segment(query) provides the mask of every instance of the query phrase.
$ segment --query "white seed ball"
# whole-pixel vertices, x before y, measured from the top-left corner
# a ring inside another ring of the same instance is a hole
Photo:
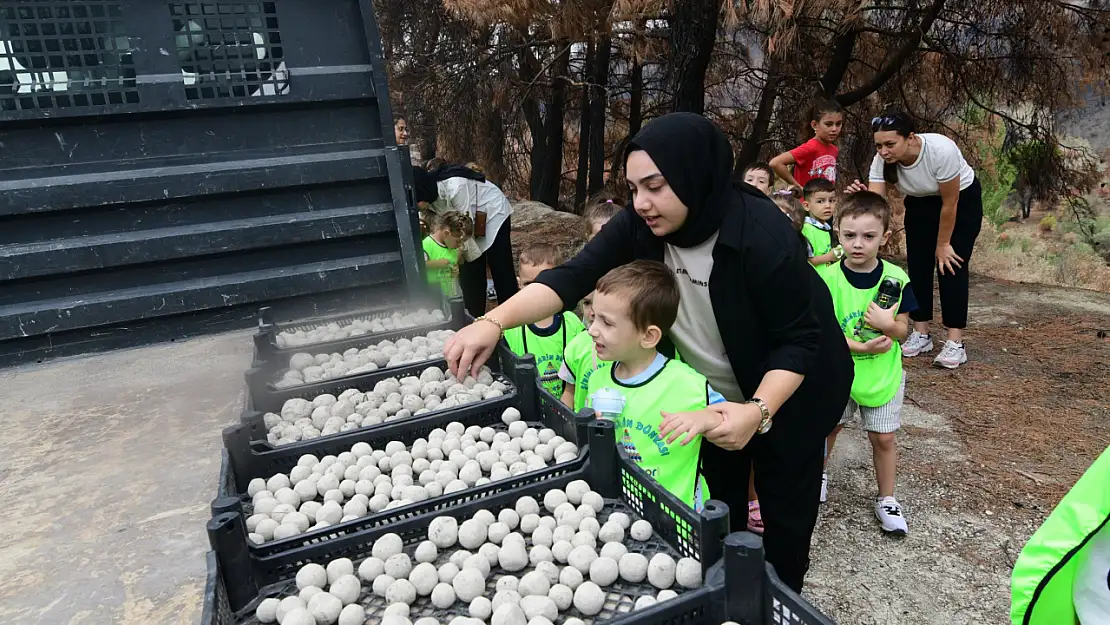
[[[573,604],[578,611],[587,616],[592,616],[598,614],[601,610],[603,606],[605,597],[605,592],[593,582],[585,581],[574,591]]]
[[[468,603],[482,594],[485,586],[485,578],[479,570],[473,569],[461,569],[452,582],[452,586],[458,599]]]
[[[260,603],[255,613],[256,618],[262,623],[273,623],[277,621],[276,614],[277,610],[280,604],[280,600],[275,598],[267,598]]]
[[[297,596],[290,596],[281,600],[275,614],[275,618],[279,623],[283,623],[287,614],[295,610],[303,610],[307,613],[306,609],[307,605],[306,601]]]
[[[339,558],[329,562],[326,568],[327,576],[327,580],[329,584],[333,583],[338,579],[347,575],[353,575],[354,571],[354,567],[352,561],[348,558]]]
[[[308,601],[307,606],[308,611],[315,620],[315,623],[321,623],[332,624],[336,623],[343,607],[341,600],[327,592],[322,592],[315,595]]]
[[[529,549],[529,560],[534,566],[545,561],[549,563],[554,561],[554,557],[549,547],[541,545],[534,545],[530,551]]]
[[[324,567],[315,563],[310,563],[301,567],[296,576],[296,585],[299,590],[312,586],[322,588],[326,586],[328,582],[328,573]]]
[[[657,602],[662,602],[667,600],[672,599],[678,596],[677,592],[669,589],[665,589],[660,591],[656,597]]]
[[[700,562],[690,557],[684,557],[678,561],[676,567],[675,580],[681,587],[691,589],[700,587],[702,583],[702,571]]]
[[[629,534],[632,538],[638,541],[646,541],[652,536],[652,525],[647,521],[642,519],[632,523]]]
[[[307,608],[296,608],[284,614],[284,618],[278,621],[283,625],[317,625],[317,621]]]
[[[440,583],[451,583],[460,570],[460,567],[456,564],[452,562],[447,562],[440,566],[437,572]]]
[[[617,579],[619,574],[617,561],[609,558],[599,557],[590,564],[589,574],[590,580],[602,587],[609,586]]]
[[[291,506],[295,509],[301,504],[301,499],[299,495],[290,488],[286,487],[279,490],[274,493],[274,498],[281,504],[285,504]]]
[[[524,612],[526,617],[530,619],[541,616],[553,622],[558,616],[558,609],[555,603],[545,594],[541,596],[535,595],[522,597],[519,605]]]
[[[428,531],[428,539],[440,549],[446,549],[452,547],[456,542],[458,538],[459,529],[457,521],[454,517],[437,517],[430,523]]]
[[[626,581],[634,583],[639,583],[646,579],[649,563],[646,557],[639,553],[629,552],[620,557],[619,564],[619,571],[620,577]]]
[[[518,499],[515,505],[515,510],[519,516],[523,517],[530,514],[538,515],[540,512],[540,507],[538,502],[531,496],[523,496]]]
[[[378,576],[384,574],[384,563],[381,559],[374,557],[369,557],[360,564],[358,571],[359,577],[364,581],[372,583]]]
[[[536,514],[532,513],[522,516],[519,526],[520,531],[526,534],[532,534],[539,525],[540,523],[540,517]]]
[[[577,569],[585,575],[589,573],[590,565],[597,559],[597,555],[594,549],[587,545],[581,545],[575,547],[568,556],[568,564]]]
[[[468,611],[471,617],[484,621],[492,615],[493,610],[491,600],[480,596],[472,600],[469,606]]]
[[[404,553],[399,553],[391,556],[385,560],[385,573],[390,576],[396,579],[407,578],[413,567],[409,556]]]
[[[573,604],[573,590],[567,586],[562,584],[555,584],[549,589],[548,597],[553,601],[560,612],[567,610]]]
[[[553,513],[553,518],[557,522],[566,514],[574,512],[576,509],[575,505],[568,502],[557,507]],[[583,518],[586,515],[582,515]]]
[[[394,614],[382,616],[379,625],[412,625],[410,619]]]
[[[501,419],[504,424],[511,424],[515,422],[519,422],[521,419],[521,413],[516,407],[508,407],[503,411]]]
[[[298,535],[298,534],[303,533],[297,525],[281,523],[278,528],[274,530],[273,537],[274,540],[280,540]]]
[[[337,625],[363,625],[366,619],[365,610],[362,606],[356,603],[351,603],[343,608],[339,616]]]
[[[435,544],[431,540],[427,540],[420,543],[415,549],[414,554],[416,561],[422,563],[430,563],[435,561],[438,556],[438,550]]]
[[[473,515],[472,519],[483,523],[487,528],[498,520],[496,518],[492,512],[486,509],[481,509]]]
[[[498,565],[499,561],[499,554],[500,548],[498,545],[491,543],[485,543],[479,548],[478,553],[486,558],[491,567]]]
[[[419,596],[428,596],[440,581],[438,573],[435,565],[429,562],[423,562],[416,565],[409,574],[408,580],[413,584]]]
[[[267,490],[267,483],[265,479],[261,478],[254,478],[248,483],[247,494],[252,498],[262,491]]]
[[[328,592],[340,600],[344,606],[356,602],[361,592],[361,585],[358,578],[351,574],[347,574],[330,583]]]
[[[475,519],[471,519],[463,522],[459,528],[458,537],[459,544],[467,549],[476,549],[487,540],[487,526],[481,521]]]
[[[413,625],[441,625],[434,617],[423,617],[414,622]]]
[[[544,496],[544,506],[549,512],[553,512],[560,505],[568,502],[568,497],[566,493],[561,490],[553,489],[546,492]]]
[[[441,582],[435,586],[431,593],[431,600],[433,605],[440,609],[445,609],[449,607],[455,602],[456,596],[453,586],[450,584]]]
[[[461,569],[463,570],[472,568],[482,573],[483,578],[488,577],[491,569],[491,565],[487,558],[479,553],[471,556],[465,560]]]
[[[593,491],[590,491],[582,495],[582,504],[591,507],[596,513],[600,513],[603,509],[604,505],[604,500],[601,495]]]
[[[464,481],[456,479],[454,480],[444,487],[444,494],[448,494],[465,490],[469,487]]]
[[[668,554],[660,553],[656,553],[649,562],[647,578],[649,582],[654,586],[661,589],[668,589],[674,584],[675,580],[676,563]]]
[[[516,604],[507,603],[495,608],[490,621],[491,625],[527,625],[527,619],[523,611],[520,606]]]
[[[410,606],[403,603],[398,603],[394,604],[391,604],[384,609],[382,616],[395,615],[407,618],[410,616],[411,612]]]
[[[569,556],[574,547],[570,542],[565,540],[555,542],[551,548],[552,554],[556,561],[564,564],[567,563]]]
[[[553,532],[545,527],[537,527],[532,533],[532,539],[533,545],[541,545],[550,547],[553,543]]]
[[[577,569],[570,566],[562,568],[559,573],[559,583],[575,591],[584,581],[584,575]]]
[[[504,591],[509,590],[514,591],[518,591],[519,585],[519,581],[517,577],[510,575],[503,575],[497,579],[495,591]]]
[[[393,578],[383,573],[375,578],[372,582],[371,588],[373,593],[381,597],[385,598],[388,590],[396,580]]]
[[[596,540],[593,534],[585,531],[578,531],[570,542],[575,546],[588,546],[596,550]]]
[[[520,515],[514,510],[505,508],[498,513],[497,520],[509,527],[510,530],[516,530],[520,522]]]
[[[576,506],[582,503],[582,496],[587,492],[592,491],[590,486],[585,480],[576,480],[569,483],[568,484],[565,489],[568,501]]]
[[[533,571],[524,575],[520,580],[518,590],[522,597],[534,595],[547,595],[551,585],[549,580],[545,574],[539,572]]]
[[[583,520],[583,515],[575,509],[570,511],[566,512],[558,518],[557,522],[559,526],[564,526],[569,527],[577,531],[579,528]]]
[[[600,525],[596,518],[587,516],[585,516],[579,526],[579,530],[587,532],[596,537],[598,537],[600,533]],[[587,506],[585,510],[591,510]],[[622,541],[623,539],[623,529],[622,531]]]
[[[608,521],[600,529],[596,535],[599,539],[607,543],[621,543],[624,539],[624,528],[618,523],[612,521]]]
[[[622,543],[616,542],[610,542],[604,544],[599,552],[599,557],[607,557],[619,562],[620,558],[628,552],[628,550]]]
[[[630,517],[626,514],[622,512],[612,512],[607,519],[607,523],[616,523],[626,530],[630,528],[631,522]]]
[[[398,579],[389,586],[386,592],[385,598],[388,603],[395,603],[399,602],[411,605],[415,600],[417,595],[415,586],[408,579]]]
[[[634,611],[644,609],[652,606],[657,603],[655,598],[649,595],[645,595],[637,598],[634,605]]]
[[[528,555],[524,544],[515,540],[509,540],[508,537],[502,543],[498,556],[500,566],[507,571],[514,572],[522,570],[528,565],[529,561]]]

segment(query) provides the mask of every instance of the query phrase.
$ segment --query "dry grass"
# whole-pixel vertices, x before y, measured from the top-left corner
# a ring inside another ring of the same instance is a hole
[[[976,244],[972,268],[975,272],[994,278],[1024,283],[1034,283],[1110,292],[1110,268],[1101,257],[1051,233],[1040,233],[1036,228],[1003,230],[1008,240],[1000,240],[1001,234],[984,221],[983,230]]]

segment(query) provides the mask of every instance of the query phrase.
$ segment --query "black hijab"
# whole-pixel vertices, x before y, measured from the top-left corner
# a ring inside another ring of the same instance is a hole
[[[458,177],[485,183],[486,178],[483,174],[463,165],[453,164],[445,164],[429,172],[417,166],[413,165],[413,176],[414,198],[416,202],[435,202],[438,198],[438,189],[437,182]]]
[[[663,237],[666,243],[679,247],[693,247],[705,242],[718,231],[728,209],[743,201],[733,186],[733,150],[725,134],[703,116],[691,113],[672,113],[658,118],[645,125],[632,140],[625,152],[625,162],[632,151],[643,150],[649,155],[677,196],[688,208],[687,218],[678,230]]]

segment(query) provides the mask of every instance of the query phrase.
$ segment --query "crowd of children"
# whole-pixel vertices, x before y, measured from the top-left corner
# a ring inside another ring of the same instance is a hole
[[[707,408],[724,400],[700,373],[681,361],[666,336],[679,311],[679,292],[674,274],[664,263],[639,260],[606,273],[583,303],[582,319],[568,311],[533,324],[507,331],[503,336],[514,353],[534,356],[542,387],[575,411],[590,409],[601,418],[614,419],[619,445],[649,474],[685,503],[698,509],[709,496],[700,468],[701,436],[721,422],[721,413]],[[874,512],[885,533],[905,534],[908,528],[895,494],[896,457],[894,439],[898,429],[905,386],[900,344],[909,335],[909,315],[917,306],[905,271],[879,257],[879,249],[891,236],[891,210],[884,197],[864,190],[840,199],[836,185],[837,142],[843,125],[843,112],[836,103],[819,102],[812,109],[804,143],[766,163],[752,163],[742,172],[742,180],[770,197],[799,233],[799,244],[830,290],[837,318],[853,357],[856,378],[842,420],[826,441],[826,464],[842,426],[858,414],[872,446],[877,489]],[[447,294],[457,269],[457,246],[472,231],[467,219],[448,214],[436,219],[424,244],[430,280],[441,284]],[[563,262],[554,246],[538,242],[520,251],[517,276],[522,288],[544,271]],[[623,206],[616,197],[604,195],[591,200],[582,211],[594,237]],[[763,529],[754,481],[749,484],[749,528],[755,532]],[[827,472],[822,481],[821,502],[827,498]],[[776,177],[786,182],[784,190],[774,191]]]

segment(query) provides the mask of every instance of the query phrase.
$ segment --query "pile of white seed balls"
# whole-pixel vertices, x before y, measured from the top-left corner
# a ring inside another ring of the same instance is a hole
[[[331,561],[326,568],[318,564],[305,564],[296,575],[297,595],[262,600],[255,613],[260,622],[287,625],[362,625],[368,617],[358,601],[364,586],[387,603],[379,625],[441,625],[435,617],[423,617],[412,623],[408,617],[419,598],[428,597],[434,607],[443,611],[462,601],[470,617],[456,616],[446,625],[553,625],[561,613],[573,607],[587,618],[601,613],[610,586],[620,579],[637,585],[646,581],[661,592],[638,597],[633,608],[638,610],[677,596],[672,586],[691,589],[702,585],[701,564],[693,558],[674,559],[666,553],[656,553],[650,558],[625,546],[626,535],[639,542],[650,539],[653,527],[645,520],[632,521],[626,513],[610,512],[601,523],[604,500],[583,481],[573,481],[563,490],[549,490],[540,503],[527,495],[497,514],[484,509],[460,524],[454,517],[436,517],[428,527],[427,540],[417,545],[411,554],[403,551],[403,540],[396,534],[385,534],[372,545],[371,555],[356,568],[347,557]],[[495,569],[505,572],[497,577],[493,597],[486,597],[487,580]],[[580,618],[565,618],[560,625],[585,625]]]
[[[433,430],[426,439],[416,439],[410,448],[400,441],[392,441],[376,451],[366,442],[355,443],[348,452],[318,458],[311,454],[302,455],[290,473],[277,473],[268,479],[256,478],[249,483],[247,493],[252,499],[253,513],[246,521],[249,538],[257,544],[287,538],[372,514],[545,468],[551,465],[577,459],[579,448],[547,428],[537,430],[522,420],[518,409],[510,407],[501,416],[508,425],[507,431],[473,425],[468,428],[457,421]]]
[[[357,319],[344,323],[334,322],[308,330],[282,331],[275,338],[276,345],[280,348],[298,347],[339,340],[357,336],[402,330],[441,322],[445,320],[444,312],[438,309],[432,310],[420,309],[410,313],[395,312],[388,316],[370,319]]]
[[[289,399],[284,403],[280,415],[268,412],[264,416],[264,423],[268,431],[267,439],[271,444],[279,446],[310,439],[456,407],[503,396],[511,389],[506,381],[495,380],[492,372],[484,366],[476,378],[471,375],[459,382],[449,371],[432,366],[424,370],[419,377],[390,378],[378,381],[370,392],[363,392],[357,389],[347,389],[337,397],[331,394],[321,394],[311,401],[301,398]]]
[[[395,367],[442,358],[445,343],[456,333],[452,330],[434,330],[424,335],[399,339],[395,342],[388,340],[363,348],[353,347],[341,353],[321,354],[297,353],[290,358],[289,366],[274,383],[275,388],[287,388],[332,379],[372,372],[382,368]]]

